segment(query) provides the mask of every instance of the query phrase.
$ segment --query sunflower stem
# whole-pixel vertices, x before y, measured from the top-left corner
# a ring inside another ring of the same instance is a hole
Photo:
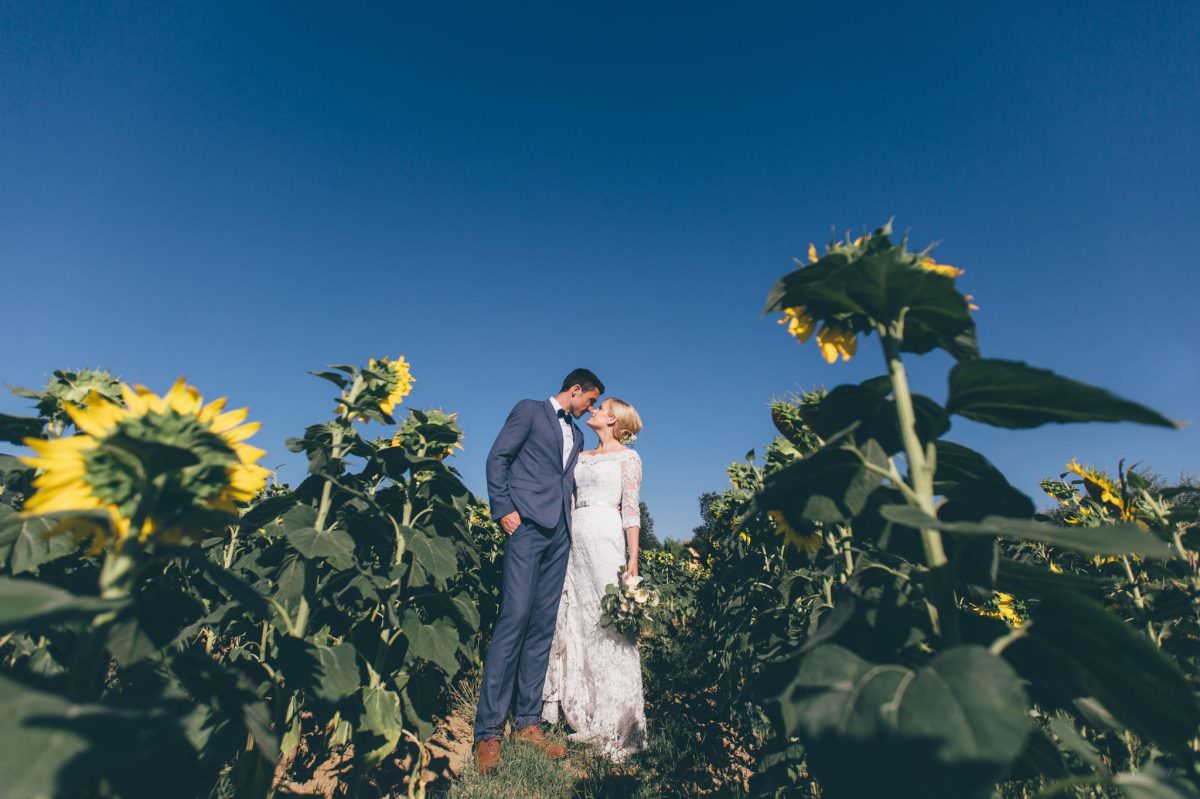
[[[318,533],[324,532],[326,523],[331,506],[332,481],[329,477],[325,477],[319,508],[314,526]],[[340,461],[343,455],[342,446],[345,430],[339,425],[332,431],[331,450],[330,459],[332,463]]]
[[[902,491],[908,501],[932,517],[936,517],[933,488],[935,463],[933,446],[924,447],[917,432],[914,404],[900,350],[904,329],[904,313],[888,326],[880,325],[879,332],[892,386],[897,419],[908,465],[908,486],[912,491]],[[938,531],[930,528],[920,528],[920,533],[926,564],[930,569],[938,620],[936,626],[949,641],[957,642],[958,634],[949,563],[942,538]]]

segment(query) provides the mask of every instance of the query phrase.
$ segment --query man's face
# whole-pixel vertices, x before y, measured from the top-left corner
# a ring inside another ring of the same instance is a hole
[[[579,418],[585,413],[589,412],[598,400],[600,394],[599,390],[594,388],[588,391],[583,391],[581,387],[577,385],[571,389],[571,394],[567,402],[567,409],[575,418]]]

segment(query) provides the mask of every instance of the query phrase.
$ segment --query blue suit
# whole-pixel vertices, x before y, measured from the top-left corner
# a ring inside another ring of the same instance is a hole
[[[570,502],[575,490],[574,467],[584,438],[571,417],[567,416],[573,439],[567,464],[563,464],[564,436],[551,401],[522,400],[512,409],[487,458],[486,469],[491,514],[497,520],[515,510],[521,517],[521,524],[505,543],[501,607],[486,658],[474,734],[476,740],[499,737],[508,711],[513,704],[516,727],[521,728],[538,723],[542,707],[542,693],[570,548]]]

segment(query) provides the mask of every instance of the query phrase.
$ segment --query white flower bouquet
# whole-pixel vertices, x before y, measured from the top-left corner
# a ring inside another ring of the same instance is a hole
[[[617,583],[607,585],[601,601],[601,625],[610,627],[627,636],[631,641],[636,640],[641,631],[652,621],[651,609],[658,607],[660,603],[659,593],[647,585],[642,577],[628,574],[624,569],[619,569]]]

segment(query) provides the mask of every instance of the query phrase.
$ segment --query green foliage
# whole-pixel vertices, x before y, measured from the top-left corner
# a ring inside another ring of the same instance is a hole
[[[71,421],[67,413],[68,408],[82,408],[89,395],[95,394],[113,403],[121,402],[121,382],[107,370],[83,368],[77,371],[55,370],[47,384],[41,391],[19,388],[12,389],[15,394],[35,401],[39,422],[46,425],[53,431],[60,432],[70,425]],[[26,434],[36,436],[40,431],[40,424],[39,430]]]
[[[766,712],[772,732],[762,745],[756,791],[787,794],[807,772],[818,778],[823,796],[992,796],[1001,782],[1014,797],[1029,786],[1064,792],[1077,785],[1116,786],[1134,796],[1136,772],[1150,793],[1196,795],[1199,712],[1190,675],[1166,649],[1172,635],[1156,634],[1150,601],[1115,602],[1110,583],[1085,569],[1046,569],[1054,557],[1077,563],[1116,561],[1169,583],[1165,629],[1191,630],[1178,617],[1194,615],[1191,593],[1181,587],[1186,518],[1149,493],[1141,505],[1158,513],[1153,523],[1132,514],[1127,490],[1091,485],[1086,500],[1066,500],[1070,487],[1050,486],[1065,504],[1060,519],[1035,518],[1034,507],[984,456],[946,438],[955,415],[1006,428],[1072,421],[1128,421],[1171,426],[1164,416],[1112,394],[1022,363],[979,358],[967,299],[955,288],[959,271],[893,244],[885,227],[871,236],[832,245],[826,255],[781,279],[768,296],[767,311],[789,310],[793,334],[803,340],[817,324],[880,337],[886,374],[856,385],[838,386],[771,407],[780,434],[760,468],[750,459],[729,469],[733,490],[705,497],[706,519],[693,544],[712,567],[714,579],[700,591],[701,620],[725,675],[722,695],[749,720],[757,707]],[[912,393],[902,355],[942,349],[955,358],[946,402]],[[1075,740],[1139,742],[1119,775],[1110,766],[1121,758],[1081,758],[1071,749]]]
[[[14,460],[3,461],[7,506],[0,505],[0,623],[4,676],[0,678],[0,738],[23,743],[0,751],[0,773],[23,775],[5,791],[17,799],[74,791],[83,796],[205,796],[223,781],[240,797],[267,796],[302,748],[308,760],[350,754],[350,793],[378,796],[374,775],[383,765],[406,762],[420,769],[423,743],[446,708],[449,685],[464,667],[479,662],[482,629],[495,617],[502,533],[445,460],[463,436],[452,414],[412,411],[393,437],[370,441],[360,436],[350,418],[388,421],[404,381],[384,362],[348,374],[337,417],[309,428],[288,446],[308,454],[310,474],[296,487],[272,485],[232,516],[208,515],[208,525],[190,529],[196,545],[182,547],[156,535],[105,551],[83,551],[66,532],[83,523],[109,524],[105,516],[23,517],[18,512],[29,493],[30,470]],[[145,429],[134,457],[166,487],[204,478],[205,446],[177,446],[172,431]],[[57,437],[62,403],[80,401],[77,375],[56,372],[59,381],[39,397],[39,428]],[[109,485],[133,511],[147,506],[138,493],[143,481]],[[184,508],[186,497],[161,490],[154,507]],[[347,394],[365,372],[357,397]]]

